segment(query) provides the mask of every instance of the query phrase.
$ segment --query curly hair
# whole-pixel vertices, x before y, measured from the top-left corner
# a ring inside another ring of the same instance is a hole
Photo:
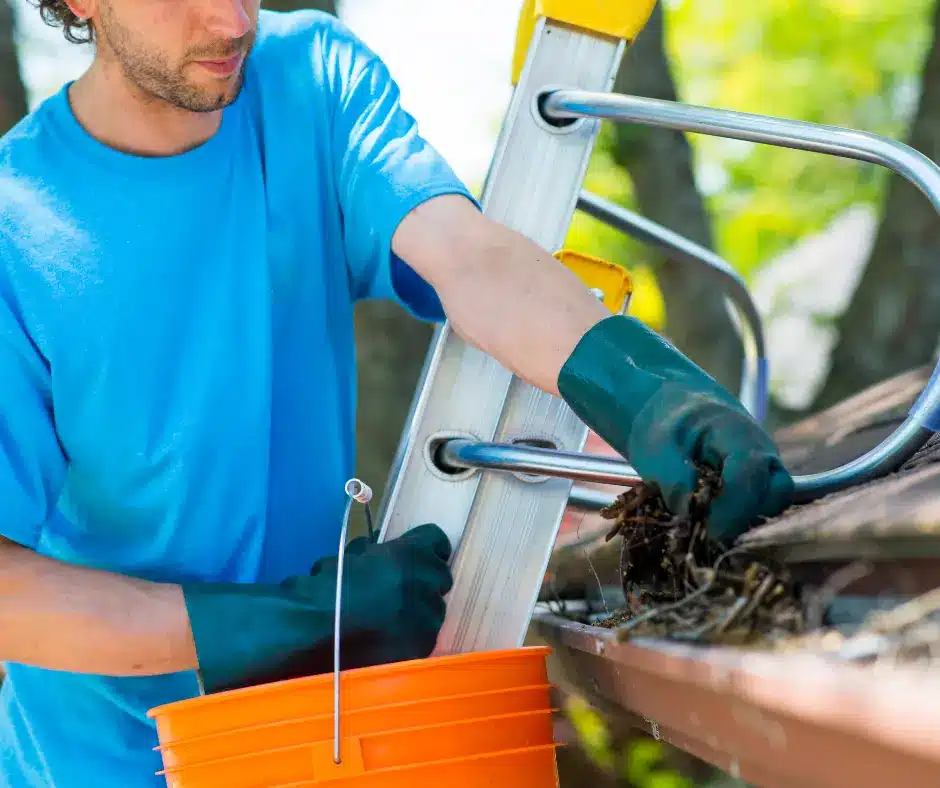
[[[34,4],[38,6],[43,21],[50,26],[62,26],[65,38],[70,42],[78,44],[92,42],[94,35],[94,31],[90,21],[81,19],[75,15],[64,0],[34,0]]]

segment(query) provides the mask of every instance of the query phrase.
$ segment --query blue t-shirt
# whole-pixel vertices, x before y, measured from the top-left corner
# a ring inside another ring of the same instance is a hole
[[[392,298],[422,320],[442,320],[441,305],[432,289],[391,252],[391,237],[404,216],[421,202],[446,193],[474,199],[400,106],[396,85],[379,59],[336,19],[316,12],[262,13],[242,93],[224,113],[219,132],[198,148],[173,157],[135,157],[105,146],[86,134],[71,112],[65,89],[43,103],[0,142],[0,534],[63,561],[160,581],[276,581],[308,570],[318,557],[336,553],[344,504],[343,486],[354,470],[355,359],[352,306],[359,298]],[[153,773],[163,767],[147,709],[198,693],[194,673],[127,679],[78,675],[9,664],[0,696],[0,783],[7,787],[128,788],[166,784]]]

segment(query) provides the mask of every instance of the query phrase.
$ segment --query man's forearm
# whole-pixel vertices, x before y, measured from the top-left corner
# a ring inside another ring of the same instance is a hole
[[[454,330],[468,342],[492,356],[517,375],[546,392],[557,395],[557,375],[582,336],[610,312],[583,287],[582,283],[550,254],[526,238],[484,217],[464,198],[447,196],[428,201],[409,215],[401,225],[395,239],[395,251],[435,287]]]
[[[51,559],[0,538],[0,660],[64,671],[122,676],[163,674],[196,668],[197,661],[183,596],[179,586],[153,583],[97,570],[75,566]]]

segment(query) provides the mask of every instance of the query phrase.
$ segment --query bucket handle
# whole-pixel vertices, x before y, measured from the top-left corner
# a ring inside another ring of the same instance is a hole
[[[365,505],[367,521],[372,539],[372,520],[369,505],[373,494],[371,488],[359,479],[353,478],[346,482],[345,491],[348,498],[345,509],[339,545],[335,600],[333,645],[334,677],[334,727],[333,762],[337,765],[341,765],[340,742],[340,635],[342,583],[349,519],[352,503],[356,501]]]

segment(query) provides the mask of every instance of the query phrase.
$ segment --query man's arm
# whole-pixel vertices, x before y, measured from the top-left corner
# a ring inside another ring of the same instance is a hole
[[[610,313],[571,272],[545,250],[522,235],[484,216],[473,204],[463,197],[447,195],[429,200],[404,217],[393,239],[393,251],[436,289],[454,330],[466,341],[495,358],[522,379],[548,393],[558,396],[557,381],[562,367],[584,334]]]
[[[55,670],[122,676],[163,674],[197,668],[196,651],[180,586],[148,582],[93,569],[74,566],[45,557],[0,536],[0,661],[16,662]]]
[[[0,660],[70,671],[128,675],[174,672],[194,667],[196,662],[187,614],[180,589],[72,565],[43,556],[29,548],[38,541],[41,528],[61,490],[66,471],[66,460],[55,429],[50,383],[51,371],[23,325],[16,303],[0,278],[0,511]]]
[[[709,505],[708,526],[711,537],[728,543],[763,517],[775,516],[791,504],[794,484],[772,439],[731,394],[656,333],[633,318],[611,315],[570,272],[535,244],[483,216],[469,200],[455,196],[434,197],[405,215],[393,237],[393,251],[434,287],[456,332],[471,344],[482,349],[520,377],[544,391],[562,397],[582,421],[630,462],[645,481],[657,483],[671,512],[686,514],[698,485],[699,465],[709,465],[720,473],[722,493]]]

